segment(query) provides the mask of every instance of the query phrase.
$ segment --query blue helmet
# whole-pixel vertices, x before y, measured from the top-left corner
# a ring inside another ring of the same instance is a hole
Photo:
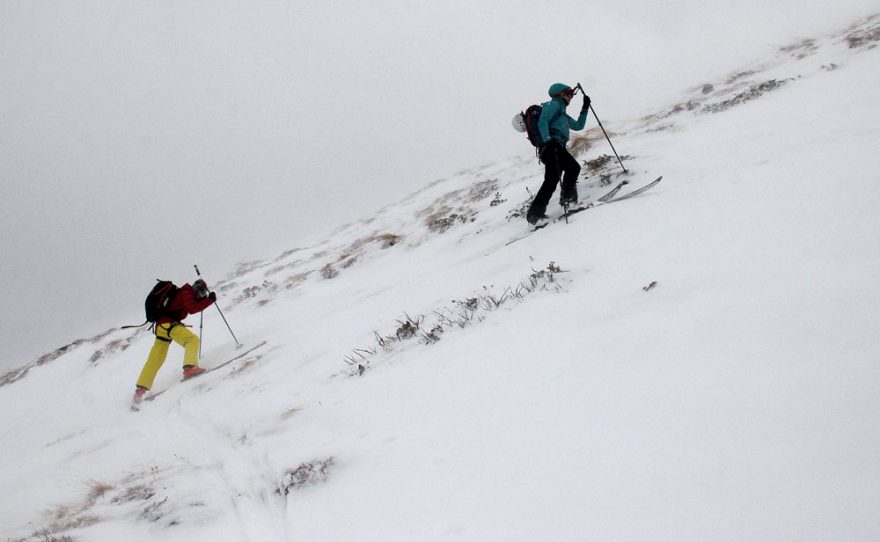
[[[549,97],[554,98],[564,91],[573,89],[571,87],[562,83],[556,83],[551,85],[548,91]]]

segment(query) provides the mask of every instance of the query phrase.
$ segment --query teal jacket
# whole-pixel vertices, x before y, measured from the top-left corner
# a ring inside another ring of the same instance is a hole
[[[557,96],[550,101],[543,104],[543,109],[538,121],[538,127],[541,137],[542,144],[545,144],[552,139],[564,145],[569,141],[569,130],[581,130],[585,127],[587,116],[587,110],[582,110],[577,120],[567,115],[565,102],[562,98]]]

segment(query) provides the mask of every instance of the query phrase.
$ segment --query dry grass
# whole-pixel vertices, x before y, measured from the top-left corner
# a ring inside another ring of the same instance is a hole
[[[334,464],[334,458],[330,457],[322,460],[315,460],[301,464],[295,469],[288,471],[284,476],[278,488],[277,493],[285,496],[289,495],[292,491],[297,490],[326,481],[330,469]]]
[[[879,40],[880,42],[880,13],[870,17],[863,22],[851,28],[846,34],[845,39],[849,48],[866,48],[870,49],[876,47]]]

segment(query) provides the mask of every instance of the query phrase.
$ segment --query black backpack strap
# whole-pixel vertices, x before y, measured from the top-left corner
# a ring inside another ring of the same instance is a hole
[[[129,325],[123,326],[119,329],[121,329],[140,328],[149,323],[149,321],[145,321],[143,324],[137,325]]]
[[[188,327],[181,322],[175,321],[170,323],[169,327],[165,330],[167,335],[170,337],[170,334],[175,327],[179,326]],[[155,328],[160,324],[154,324],[153,330],[156,335],[156,339],[161,341],[170,343],[173,340],[169,338],[159,337],[157,332]]]

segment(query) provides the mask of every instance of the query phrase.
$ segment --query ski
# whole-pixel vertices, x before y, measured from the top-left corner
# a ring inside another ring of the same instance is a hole
[[[628,181],[624,180],[607,193],[596,200],[585,205],[572,209],[566,207],[562,217],[562,219],[567,220],[567,217],[587,209],[594,206],[595,201],[605,202],[617,194],[622,187],[628,183]],[[544,228],[550,224],[549,221],[531,229],[527,233],[507,242],[504,246],[507,246],[515,242],[531,235],[539,230]]]
[[[215,366],[210,368],[196,376],[185,380],[181,380],[181,382],[188,382],[215,371],[243,358],[252,353],[259,348],[267,344],[265,340],[239,353],[238,353],[233,357]],[[172,388],[166,388],[166,389],[153,393],[144,397],[143,401],[151,401]],[[136,403],[132,405],[132,410],[138,411],[140,406]]]
[[[605,204],[624,200],[642,193],[657,185],[662,179],[662,175],[650,183],[638,189],[618,197],[614,197],[620,189],[628,181],[625,181],[617,186],[611,192],[584,206],[569,210],[563,217],[564,218],[582,211]]]
[[[540,225],[532,227],[529,231],[505,243],[505,246],[508,246],[513,243],[527,237],[548,226],[552,222],[548,221]]]
[[[629,181],[625,180],[616,185],[612,190],[597,199],[586,204],[571,208],[566,208],[562,216],[562,219],[567,221],[567,218],[572,215],[588,209],[610,201],[621,189],[625,185],[629,183]]]
[[[628,181],[623,181],[606,194],[587,204],[573,209],[567,209],[557,222],[560,220],[567,220],[572,215],[602,205],[627,199],[643,193],[656,185],[664,178],[660,176],[650,183],[640,188],[621,196],[615,197],[622,187],[628,183]],[[515,238],[505,243],[506,247],[535,233],[550,224],[549,222],[532,229],[526,233]]]
[[[633,197],[642,193],[657,185],[664,177],[660,176],[650,183],[638,189],[618,197],[609,200],[604,203],[609,203],[624,200]]]
[[[605,202],[609,200],[617,194],[623,186],[629,184],[630,181],[624,180],[617,185],[610,191],[604,195],[596,199],[596,201]]]

